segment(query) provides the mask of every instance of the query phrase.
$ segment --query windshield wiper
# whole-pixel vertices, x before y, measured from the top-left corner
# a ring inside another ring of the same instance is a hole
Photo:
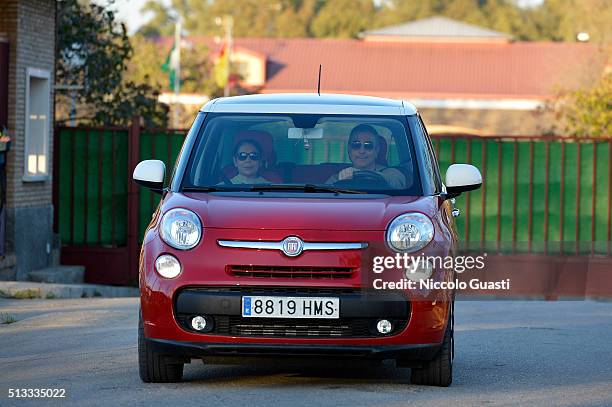
[[[226,191],[230,191],[233,189],[221,186],[204,186],[200,187],[194,186],[190,186],[192,187],[185,187],[181,189],[181,192],[209,192]]]
[[[367,194],[367,192],[363,191],[347,189],[342,189],[311,184],[290,185],[284,184],[262,184],[260,185],[255,185],[251,187],[251,191],[302,191],[310,193],[314,193],[327,192],[338,194]]]

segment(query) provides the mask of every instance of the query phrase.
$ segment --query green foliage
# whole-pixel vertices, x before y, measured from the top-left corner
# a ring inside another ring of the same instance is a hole
[[[182,60],[181,67],[182,72],[181,76],[182,84],[182,91],[189,93],[203,93],[209,95],[220,95],[223,91],[216,85],[211,73],[213,69],[213,62],[210,58],[210,54],[207,46],[200,44],[190,44],[190,46],[183,48],[181,52],[181,56]]]
[[[601,78],[594,86],[559,95],[559,97],[549,104],[548,108],[553,112],[559,129],[566,135],[575,136],[606,137],[612,137],[612,73],[609,73]]]
[[[538,29],[537,39],[547,39],[563,41],[575,41],[577,32],[588,32],[592,42],[601,43],[608,43],[612,41],[612,0],[545,0],[541,6],[532,10],[531,16]]]
[[[144,122],[143,124],[148,127],[162,126],[166,126],[167,108],[157,101],[158,91],[152,91],[150,86],[145,83],[138,84],[131,81],[121,83],[114,91],[114,94],[108,95],[99,103],[96,104],[96,108],[92,111],[91,122],[103,125],[128,125],[134,115],[142,117]]]
[[[127,125],[133,115],[140,115],[145,119],[145,124],[162,126],[166,123],[167,107],[157,102],[157,92],[146,81],[138,83],[124,80],[124,75],[133,52],[124,24],[116,24],[113,11],[106,7],[91,3],[84,4],[76,0],[67,0],[57,3],[57,63],[56,80],[61,85],[56,102],[60,114],[68,112],[72,97],[76,101],[78,123],[83,124],[106,125]],[[62,87],[73,87],[69,92],[61,92]],[[58,122],[66,121],[59,118]]]
[[[25,289],[21,290],[17,290],[12,292],[10,296],[11,298],[18,299],[35,299],[40,298],[40,290],[34,289]]]
[[[320,2],[317,0],[304,0],[302,1],[296,1],[293,7],[289,6],[285,7],[277,18],[276,21],[276,36],[288,38],[312,37],[310,29],[311,23],[317,14],[317,10]]]
[[[153,18],[138,31],[148,37],[165,36],[172,35],[173,26],[168,24],[172,16],[179,14],[183,19],[185,29],[192,35],[201,35],[210,36],[221,35],[221,28],[215,24],[215,17],[220,17],[231,14],[234,18],[233,34],[238,37],[302,37],[311,36],[310,27],[313,19],[322,5],[327,0],[234,0],[212,1],[190,0],[173,0],[172,7],[166,7],[160,2],[156,0],[149,0],[141,10],[153,13]]]
[[[151,87],[171,91],[173,86],[169,82],[167,73],[163,72],[161,67],[169,51],[167,47],[161,46],[157,40],[149,38],[141,34],[137,34],[131,37],[134,53],[131,62],[127,68],[125,79],[133,82],[146,84]],[[184,41],[181,51],[181,92],[188,93],[200,93],[217,96],[222,94],[222,90],[215,83],[212,77],[213,64],[207,45],[188,43]]]
[[[139,33],[147,37],[152,38],[162,36],[172,36],[174,33],[174,21],[173,21],[171,9],[163,4],[153,0],[149,0],[141,9],[141,13],[148,13],[153,15],[153,18],[139,30]]]
[[[612,0],[544,0],[539,6],[532,8],[521,8],[512,0],[329,0],[172,0],[172,7],[166,7],[158,0],[149,0],[143,10],[153,13],[153,18],[139,32],[148,37],[173,35],[171,16],[178,14],[185,20],[185,29],[192,35],[216,36],[221,34],[221,29],[215,23],[215,17],[232,14],[235,23],[234,36],[241,37],[355,37],[365,30],[411,21],[436,15],[440,15],[507,33],[520,40],[558,40],[574,41],[578,32],[588,32],[593,42],[612,41]]]
[[[0,313],[0,324],[11,324],[17,322],[17,320],[12,314],[6,313]]]
[[[366,30],[370,25],[372,20],[374,8],[371,0],[337,0],[326,2],[312,22],[311,29],[313,34],[317,37],[330,37],[349,38],[354,37],[359,33]]]

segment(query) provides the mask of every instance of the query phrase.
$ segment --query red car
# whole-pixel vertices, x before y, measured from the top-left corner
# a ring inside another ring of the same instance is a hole
[[[139,327],[139,363],[141,379],[146,382],[181,381],[184,364],[195,358],[210,363],[257,357],[394,359],[398,366],[411,367],[412,383],[447,386],[452,382],[453,340],[453,292],[409,286],[417,281],[452,281],[455,272],[412,259],[406,264],[407,255],[452,255],[456,243],[451,198],[480,186],[482,180],[478,169],[466,164],[450,166],[443,185],[429,137],[414,106],[404,101],[347,95],[283,94],[242,96],[212,100],[201,109],[188,135],[167,183],[164,163],[156,160],[142,161],[132,175],[136,182],[164,196],[145,234],[140,260],[141,309]]]

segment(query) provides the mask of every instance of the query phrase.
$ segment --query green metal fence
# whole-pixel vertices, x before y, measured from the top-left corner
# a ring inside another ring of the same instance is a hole
[[[612,144],[610,140],[580,139],[527,138],[523,137],[507,138],[496,137],[492,138],[456,138],[447,137],[433,139],[442,173],[454,162],[473,164],[480,169],[484,180],[482,189],[457,197],[457,205],[462,211],[462,215],[456,220],[461,239],[469,243],[470,247],[486,248],[503,252],[522,252],[578,254],[592,253],[609,254],[612,182]]]
[[[54,200],[56,213],[56,223],[63,245],[125,246],[127,237],[127,194],[129,178],[127,172],[128,130],[121,128],[100,129],[96,128],[59,128],[56,134],[56,155],[60,159],[55,161],[56,172]]]
[[[483,188],[457,197],[457,205],[463,214],[456,221],[461,238],[475,248],[506,252],[594,253],[610,254],[612,183],[612,144],[610,140],[533,138],[481,137],[435,137],[433,141],[442,173],[453,162],[473,164],[480,168],[484,179]],[[64,245],[125,246],[128,238],[128,193],[134,159],[129,158],[130,137],[138,137],[138,159],[160,159],[165,162],[169,174],[184,140],[185,131],[139,129],[137,136],[130,136],[136,132],[125,128],[59,128],[56,133],[58,150],[55,188],[56,226]],[[139,187],[137,194],[137,226],[140,239],[161,196]],[[326,148],[318,151],[331,161],[344,149]]]

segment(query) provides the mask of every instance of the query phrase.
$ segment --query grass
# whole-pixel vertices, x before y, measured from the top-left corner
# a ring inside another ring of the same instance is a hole
[[[13,315],[6,313],[0,313],[0,324],[11,324],[17,322],[17,320]]]
[[[25,289],[21,290],[15,291],[11,293],[10,297],[16,299],[33,299],[40,298],[40,292],[39,290],[31,289]]]

